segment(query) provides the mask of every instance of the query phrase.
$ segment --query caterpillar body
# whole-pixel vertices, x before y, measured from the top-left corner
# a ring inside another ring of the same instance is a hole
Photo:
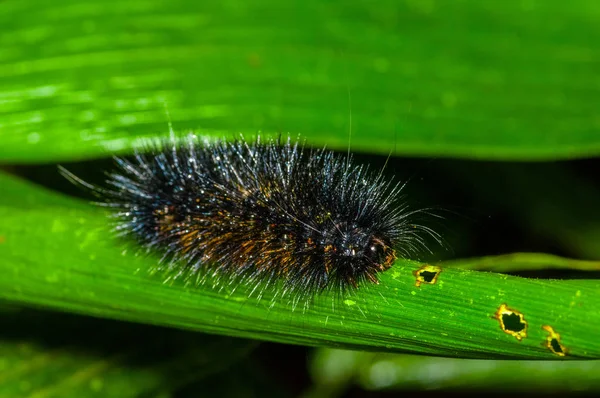
[[[410,210],[401,195],[403,185],[386,180],[382,171],[375,173],[365,166],[354,164],[351,155],[343,155],[324,149],[308,149],[292,139],[222,141],[212,144],[200,142],[191,134],[182,145],[166,140],[130,158],[115,158],[116,169],[109,173],[105,188],[93,186],[64,171],[68,178],[93,190],[101,204],[112,210],[117,233],[133,240],[141,247],[161,254],[160,263],[175,276],[213,276],[224,283],[243,283],[259,289],[281,283],[280,293],[293,295],[295,301],[328,290],[346,292],[366,283],[378,283],[378,274],[390,268],[398,257],[404,257],[425,248],[423,234],[439,239],[437,233],[425,226],[414,222],[414,216],[425,210]]]

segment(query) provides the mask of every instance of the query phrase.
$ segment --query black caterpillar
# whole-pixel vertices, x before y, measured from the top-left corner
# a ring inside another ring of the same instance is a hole
[[[428,227],[413,222],[413,216],[426,210],[409,210],[400,195],[403,186],[384,180],[382,173],[369,172],[368,167],[352,164],[351,155],[342,155],[323,149],[307,149],[290,139],[247,142],[243,140],[202,145],[191,135],[181,147],[166,140],[146,154],[137,153],[133,159],[116,158],[117,170],[109,174],[106,188],[92,186],[63,170],[68,178],[91,189],[114,214],[118,233],[134,239],[140,246],[162,254],[161,263],[177,276],[212,275],[218,279],[250,284],[256,287],[283,283],[281,293],[310,296],[325,290],[343,292],[354,289],[364,282],[378,283],[378,273],[389,269],[398,257],[426,249],[422,233],[439,240],[439,235]]]

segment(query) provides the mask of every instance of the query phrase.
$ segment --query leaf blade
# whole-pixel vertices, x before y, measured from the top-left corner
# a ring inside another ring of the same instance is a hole
[[[274,0],[252,3],[237,1],[217,5],[181,0],[172,3],[100,1],[48,3],[36,0],[23,7],[7,2],[0,3],[0,36],[13,37],[0,56],[0,97],[3,101],[0,130],[0,163],[39,163],[104,157],[118,153],[129,153],[145,138],[166,135],[167,121],[162,104],[167,103],[177,131],[195,131],[205,138],[231,138],[238,133],[276,136],[281,131],[299,135],[311,145],[347,150],[350,113],[352,113],[352,150],[383,154],[509,160],[572,159],[600,155],[600,127],[593,104],[597,94],[589,82],[596,81],[599,5],[577,0],[565,8],[562,2],[548,1],[536,5],[537,9],[524,9],[511,2],[490,4],[473,1],[458,3],[443,2],[424,10],[412,3],[382,2],[376,11],[362,1],[328,4],[316,1],[281,6]],[[352,98],[350,111],[346,92],[349,88]],[[513,35],[506,35],[506,26],[512,26]],[[356,37],[357,29],[369,33]],[[446,21],[462,20],[457,26]]]
[[[326,296],[318,298],[306,312],[294,311],[286,300],[269,300],[274,291],[267,290],[262,301],[248,295],[247,289],[241,285],[234,293],[227,288],[220,291],[207,284],[200,286],[186,286],[182,283],[164,284],[161,277],[147,273],[156,263],[156,258],[121,253],[124,245],[111,237],[104,213],[83,203],[44,190],[2,173],[0,183],[13,193],[6,196],[29,198],[19,205],[12,200],[0,200],[1,235],[5,238],[0,247],[1,265],[0,298],[16,303],[39,306],[96,316],[196,330],[210,333],[313,346],[331,346],[392,352],[415,352],[424,354],[479,358],[571,359],[600,357],[600,345],[589,325],[600,325],[600,314],[589,310],[600,305],[597,293],[600,282],[593,280],[561,281],[527,279],[498,274],[448,268],[443,270],[434,284],[423,283],[417,288],[415,274],[423,264],[402,260],[382,276],[380,286],[363,286],[357,294],[340,302]],[[524,314],[528,335],[520,341],[502,330],[494,314],[503,304]],[[549,324],[560,335],[569,355],[560,358],[545,346],[548,336],[543,328]],[[31,242],[35,242],[36,250],[31,250]]]

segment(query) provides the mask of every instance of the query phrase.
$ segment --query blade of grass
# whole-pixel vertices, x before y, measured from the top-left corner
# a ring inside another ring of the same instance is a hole
[[[445,261],[438,265],[444,268],[458,267],[462,269],[481,270],[500,272],[529,271],[534,271],[552,269],[569,269],[583,271],[600,271],[600,261],[590,261],[566,258],[554,255],[542,253],[510,253],[510,254]]]
[[[306,138],[311,145],[347,150],[348,143],[348,87],[352,96],[352,150],[386,154],[391,153],[422,156],[533,160],[588,157],[600,154],[600,127],[596,106],[600,3],[581,0],[565,1],[551,0],[535,3],[466,1],[458,2],[379,2],[377,8],[362,0],[325,2],[314,0],[281,3],[277,0],[215,2],[144,0],[127,1],[101,0],[30,1],[0,1],[0,163],[28,163],[87,159],[132,151],[142,139],[166,133],[167,123],[163,105],[168,105],[176,130],[195,132],[210,139],[260,132],[273,136],[289,131]]]
[[[544,392],[594,391],[600,389],[600,380],[597,376],[600,369],[600,361],[578,361],[560,362],[540,361],[533,363],[529,361],[473,360],[419,356],[386,354],[325,349],[317,351],[311,362],[311,372],[315,381],[312,397],[332,395],[319,393],[334,390],[340,391],[356,384],[367,390],[450,390],[457,389],[464,390],[515,392],[533,392],[537,394]]]
[[[214,288],[208,283],[201,286],[186,286],[181,283],[164,284],[159,275],[148,275],[157,260],[151,256],[139,256],[123,253],[123,243],[112,238],[103,212],[84,203],[58,195],[1,173],[0,184],[7,193],[0,198],[0,259],[0,298],[16,303],[46,307],[96,316],[163,325],[234,336],[289,343],[383,351],[398,351],[458,357],[551,359],[600,358],[600,345],[595,332],[600,324],[598,280],[557,281],[526,279],[499,274],[449,268],[437,273],[419,263],[402,260],[382,276],[380,285],[364,286],[355,294],[339,299],[327,294],[317,298],[307,311],[293,310],[287,300],[273,299],[273,290],[266,290],[262,300],[250,296],[247,286]],[[554,335],[553,347],[560,343],[566,356],[559,356],[548,348],[549,327],[561,336]],[[415,273],[419,270],[429,272],[420,274],[422,283],[418,287]]]

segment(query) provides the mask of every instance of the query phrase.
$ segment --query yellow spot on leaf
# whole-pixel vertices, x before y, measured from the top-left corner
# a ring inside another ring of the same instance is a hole
[[[527,322],[524,318],[524,315],[520,312],[510,308],[505,304],[501,304],[493,317],[499,321],[501,329],[506,333],[511,335],[520,341],[527,336]]]
[[[415,286],[419,288],[422,283],[429,284],[435,284],[441,271],[442,271],[441,267],[427,264],[425,264],[413,273],[416,279]]]
[[[568,350],[560,342],[561,338],[560,334],[556,333],[552,327],[548,325],[545,325],[541,328],[547,332],[548,332],[548,336],[546,340],[545,346],[551,351],[555,354],[559,356],[565,356]]]

